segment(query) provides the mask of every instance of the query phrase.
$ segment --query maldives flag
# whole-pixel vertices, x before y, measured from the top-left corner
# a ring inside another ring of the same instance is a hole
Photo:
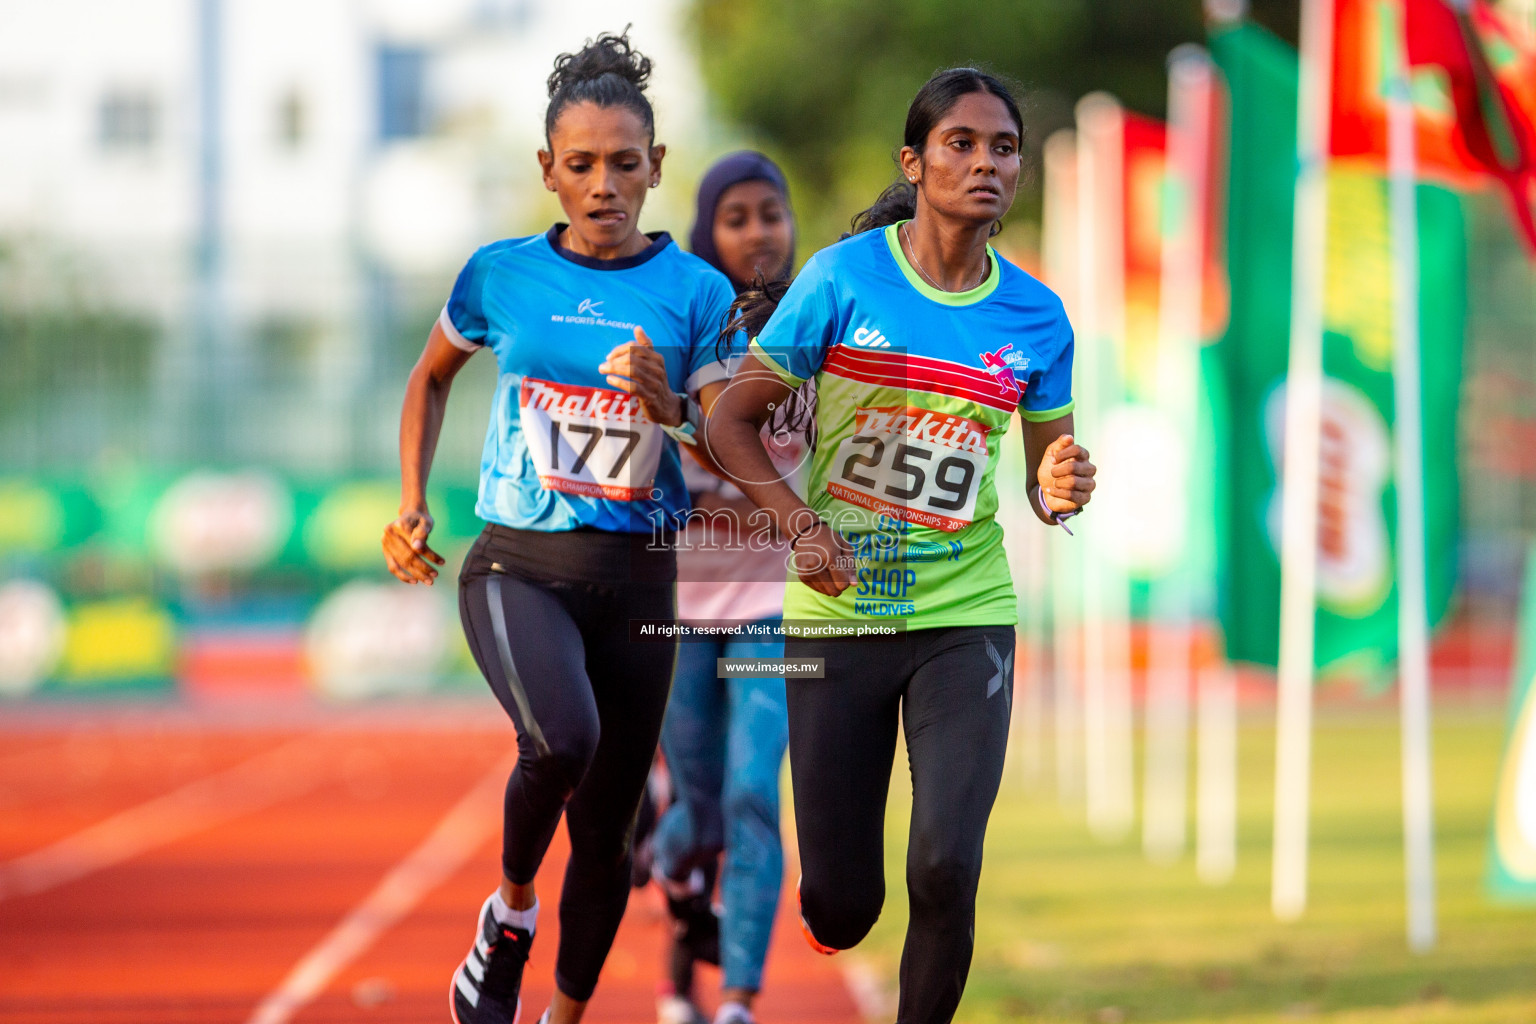
[[[1160,121],[1128,112],[1123,115],[1123,223],[1125,342],[1123,374],[1127,398],[1149,401],[1155,396],[1161,274],[1161,239],[1166,193],[1166,126]]]
[[[1187,194],[1182,181],[1169,178],[1169,128],[1164,122],[1130,112],[1123,114],[1123,236],[1126,337],[1125,372],[1126,389],[1133,400],[1153,400],[1157,387],[1155,362],[1160,328],[1160,294],[1163,283],[1163,253],[1170,237],[1188,229],[1188,222],[1198,219],[1205,229],[1200,244],[1202,314],[1197,342],[1218,339],[1225,327],[1227,312],[1227,282],[1223,258],[1222,224],[1226,165],[1222,136],[1227,132],[1225,101],[1219,89],[1211,89],[1203,115],[1212,123],[1204,173],[1205,191],[1200,195]]]
[[[1416,154],[1421,176],[1455,187],[1473,187],[1490,176],[1500,184],[1510,201],[1519,233],[1532,255],[1536,257],[1536,222],[1532,218],[1530,188],[1536,176],[1536,40],[1527,28],[1479,0],[1335,0],[1335,38],[1332,105],[1331,156],[1386,158],[1388,81],[1400,57],[1399,40],[1406,40],[1416,118]]]

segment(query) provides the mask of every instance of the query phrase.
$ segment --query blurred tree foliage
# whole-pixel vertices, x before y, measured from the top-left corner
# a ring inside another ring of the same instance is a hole
[[[946,66],[980,64],[1019,83],[1026,121],[1025,174],[1013,220],[1039,218],[1039,150],[1047,135],[1071,124],[1075,100],[1091,90],[1109,90],[1131,109],[1160,116],[1166,104],[1165,61],[1173,47],[1205,37],[1200,0],[694,0],[692,26],[706,81],[718,113],[746,128],[759,145],[783,160],[795,186],[804,255],[827,242],[895,176],[891,156],[900,145],[906,107],[929,73]],[[1294,39],[1297,0],[1255,0],[1254,16]]]

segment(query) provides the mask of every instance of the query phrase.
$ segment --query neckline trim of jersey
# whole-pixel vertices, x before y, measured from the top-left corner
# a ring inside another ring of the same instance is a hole
[[[555,254],[568,261],[589,269],[609,271],[630,269],[644,264],[662,252],[673,241],[669,233],[664,231],[645,234],[651,241],[646,248],[631,256],[614,259],[598,259],[577,253],[559,244],[557,240],[561,231],[569,226],[563,222],[556,222],[545,234],[546,241]]]
[[[997,289],[1001,279],[1001,267],[996,252],[988,244],[987,254],[990,265],[986,278],[974,288],[964,292],[948,292],[935,288],[922,279],[903,251],[897,234],[901,225],[910,221],[901,221],[884,228],[884,234],[886,243],[896,264],[906,279],[919,293],[936,302],[951,306],[969,306],[983,301]]]

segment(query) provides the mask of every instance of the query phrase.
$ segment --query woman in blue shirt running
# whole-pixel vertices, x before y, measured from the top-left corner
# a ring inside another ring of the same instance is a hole
[[[630,833],[660,730],[676,651],[672,642],[632,642],[631,620],[673,620],[676,562],[670,539],[689,509],[678,445],[696,449],[700,397],[711,397],[725,376],[714,343],[734,292],[723,274],[677,247],[665,233],[642,234],[636,224],[648,190],[659,183],[665,148],[654,143],[652,109],[643,92],[652,65],[622,35],[601,35],[579,52],[560,56],[549,79],[545,149],[538,154],[546,187],[557,194],[568,222],[540,234],[485,245],[466,264],[407,384],[401,423],[402,498],[399,517],[385,529],[383,547],[390,572],[406,583],[431,585],[444,561],[427,543],[434,523],[425,498],[427,478],[453,376],[477,350],[490,349],[499,373],[483,455],[477,514],[488,523],[463,564],[459,593],[462,622],[475,660],[516,727],[519,758],[507,785],[500,884],[481,907],[473,947],[453,976],[449,1007],[455,1024],[516,1024],[520,1010],[519,991],[539,912],[533,881],[563,812],[572,846],[561,895],[555,996],[542,1021],[575,1024],[585,1010],[625,909],[630,879]]]

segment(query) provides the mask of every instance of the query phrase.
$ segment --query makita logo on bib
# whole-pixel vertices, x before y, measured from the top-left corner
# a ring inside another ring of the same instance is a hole
[[[915,440],[940,445],[984,455],[988,454],[987,427],[967,418],[910,406],[902,407],[861,407],[856,410],[856,429],[861,434],[881,434],[898,435],[909,441]]]
[[[525,408],[539,409],[554,414],[577,419],[594,420],[642,421],[646,419],[638,396],[604,389],[562,384],[524,377],[520,389],[520,404]]]
[[[603,303],[601,300],[595,301],[589,298],[581,301],[577,308],[577,315],[586,316],[601,316],[601,307]]]
[[[890,348],[890,342],[878,329],[865,326],[855,330],[852,340],[855,345],[868,348]]]

